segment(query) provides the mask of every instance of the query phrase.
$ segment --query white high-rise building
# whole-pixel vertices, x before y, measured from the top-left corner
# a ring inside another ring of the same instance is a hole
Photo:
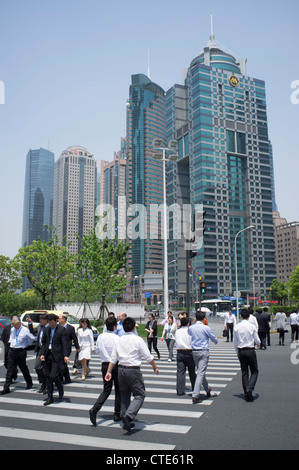
[[[53,213],[53,224],[57,229],[59,239],[65,243],[70,243],[69,252],[75,255],[80,249],[80,242],[77,236],[81,237],[94,228],[96,200],[97,162],[92,154],[89,153],[86,148],[79,146],[70,146],[63,152],[55,163],[54,178]]]

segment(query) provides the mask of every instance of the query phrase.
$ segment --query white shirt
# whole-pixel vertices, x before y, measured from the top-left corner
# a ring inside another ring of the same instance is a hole
[[[112,353],[113,350],[119,340],[119,337],[112,331],[106,330],[106,332],[104,332],[98,336],[96,344],[96,353],[99,354],[100,358],[102,362],[110,362]]]
[[[257,330],[258,330],[258,323],[256,317],[254,315],[250,314],[249,319],[247,321],[253,325],[254,325]]]
[[[224,326],[228,325],[226,324],[229,323],[233,323],[235,326],[236,322],[236,318],[234,314],[227,314],[225,317]]]
[[[177,328],[177,324],[175,323],[171,324],[167,323],[164,326],[164,334],[166,339],[175,339],[175,335]]]
[[[290,325],[298,325],[299,323],[299,317],[297,313],[293,312],[290,316]]]
[[[277,324],[276,325],[277,329],[285,329],[286,325],[286,314],[283,312],[277,312],[276,317]]]
[[[78,328],[78,333],[77,331],[78,338],[78,342],[81,350],[85,349],[86,348],[90,348],[93,350],[95,349],[93,333],[91,329],[90,328],[86,328],[85,330],[82,328]]]
[[[34,335],[30,333],[29,329],[21,325],[20,328],[16,329],[16,328],[12,326],[11,329],[10,338],[9,342],[11,348],[15,348],[24,349],[28,347],[35,339]]]
[[[192,350],[192,342],[191,337],[188,333],[188,328],[189,327],[185,326],[176,331],[175,335],[176,345],[177,350]]]
[[[260,344],[260,340],[258,335],[257,330],[253,323],[249,322],[249,320],[243,320],[235,326],[234,331],[234,347],[238,353],[238,349],[247,348],[254,348],[255,344],[259,346]]]
[[[149,363],[154,359],[144,341],[141,337],[137,336],[132,332],[129,332],[120,337],[113,350],[111,356],[110,362],[114,364],[118,361],[119,365],[126,366],[139,366],[140,368],[142,358]]]

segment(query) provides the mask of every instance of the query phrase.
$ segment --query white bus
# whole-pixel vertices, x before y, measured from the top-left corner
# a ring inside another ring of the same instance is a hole
[[[216,316],[224,319],[225,315],[230,311],[228,310],[232,308],[232,304],[230,301],[217,298],[217,299],[202,300],[201,303],[201,307],[208,308],[211,312],[213,316]],[[199,302],[195,302],[195,310],[199,310]]]

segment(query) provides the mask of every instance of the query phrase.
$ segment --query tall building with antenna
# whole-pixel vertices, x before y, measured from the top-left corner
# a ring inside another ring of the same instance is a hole
[[[269,139],[265,81],[256,78],[248,77],[246,71],[246,59],[239,58],[216,40],[211,19],[211,33],[209,41],[201,53],[191,61],[183,85],[174,85],[166,94],[167,140],[177,139],[179,149],[179,160],[177,164],[168,163],[168,204],[179,203],[202,204],[205,212],[205,229],[202,247],[193,259],[190,279],[194,294],[198,285],[198,272],[206,280],[208,297],[225,296],[236,291],[236,277],[235,240],[237,248],[238,288],[246,296],[253,290],[252,282],[256,283],[255,289],[262,298],[266,298],[273,280],[276,276],[274,235],[272,211],[273,189],[272,183],[273,169],[271,144]],[[177,294],[186,292],[186,254],[183,241],[169,240],[169,262],[175,260],[169,267],[169,287]],[[236,239],[238,232],[253,224],[256,229],[243,231]]]
[[[57,229],[59,240],[70,244],[69,250],[71,254],[76,254],[80,249],[80,239],[78,240],[77,233],[81,237],[94,228],[97,197],[97,162],[92,154],[89,153],[86,148],[79,146],[70,146],[63,152],[55,163],[53,205],[53,224]]]

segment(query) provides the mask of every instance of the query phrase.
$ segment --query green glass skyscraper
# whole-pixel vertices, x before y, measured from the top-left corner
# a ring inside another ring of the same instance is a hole
[[[161,239],[151,239],[147,222],[137,208],[144,207],[148,210],[151,204],[163,204],[162,163],[153,158],[153,138],[160,138],[166,145],[166,108],[165,91],[158,85],[154,83],[144,74],[133,75],[127,105],[127,135],[126,148],[127,170],[127,206],[131,208],[131,216],[128,221],[141,214],[139,228],[140,237],[129,241],[132,245],[129,256],[129,265],[131,269],[128,280],[147,274],[161,274],[163,269],[163,249]]]
[[[206,281],[208,297],[232,295],[236,288],[234,243],[237,232],[253,224],[256,229],[243,231],[237,238],[238,289],[245,296],[254,290],[262,298],[266,298],[275,275],[275,252],[272,210],[273,193],[272,176],[273,167],[271,146],[268,133],[265,81],[246,76],[246,59],[236,59],[232,53],[218,43],[212,35],[202,54],[193,59],[186,74],[184,85],[175,85],[166,93],[167,139],[177,139],[179,148],[179,162],[168,166],[168,187],[169,203],[179,203],[202,204],[205,212],[205,230],[202,247],[192,261],[191,282],[195,294],[199,272]],[[183,241],[169,240],[169,261],[176,260],[169,269],[169,287],[177,293],[186,291],[186,255]]]

